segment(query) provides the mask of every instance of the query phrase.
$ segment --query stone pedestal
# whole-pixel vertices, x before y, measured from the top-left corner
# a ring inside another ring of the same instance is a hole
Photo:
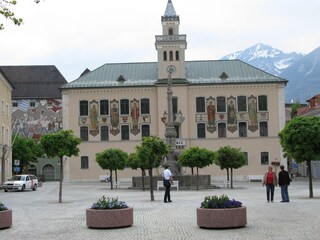
[[[7,228],[11,227],[12,225],[12,210],[10,209],[4,211],[0,211],[0,229]]]

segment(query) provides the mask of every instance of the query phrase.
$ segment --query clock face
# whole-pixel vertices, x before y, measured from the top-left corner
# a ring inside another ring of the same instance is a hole
[[[167,72],[171,74],[174,74],[176,71],[176,67],[173,65],[169,65],[167,68]]]

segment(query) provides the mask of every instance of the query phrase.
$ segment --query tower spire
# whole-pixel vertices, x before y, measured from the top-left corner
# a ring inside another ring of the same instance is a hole
[[[168,1],[164,15],[165,16],[167,17],[172,16],[170,17],[174,16],[177,16],[173,5],[171,0],[168,0]]]

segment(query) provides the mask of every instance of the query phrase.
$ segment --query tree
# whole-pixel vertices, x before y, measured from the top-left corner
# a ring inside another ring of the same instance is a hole
[[[150,191],[151,201],[154,201],[153,182],[153,168],[156,168],[160,166],[163,156],[167,154],[169,149],[169,145],[167,144],[159,138],[154,136],[149,136],[151,137],[144,137],[141,145],[136,147],[137,151],[138,158],[140,159],[141,163],[148,171],[150,178]]]
[[[294,103],[293,103],[291,107],[291,114],[290,112],[291,116],[291,119],[297,116],[297,109],[300,108],[300,103],[296,103],[298,102]]]
[[[78,155],[80,151],[78,147],[82,140],[79,138],[73,135],[73,131],[71,130],[66,130],[64,131],[62,130],[55,133],[46,134],[41,137],[40,142],[45,153],[48,157],[59,157],[60,159],[60,174],[59,197],[59,203],[63,202],[62,201],[62,192],[63,172],[63,157],[65,156],[69,157],[74,156],[78,156]]]
[[[314,116],[310,116],[308,117],[296,117],[287,123],[284,128],[279,134],[280,139],[280,143],[283,149],[284,153],[284,157],[290,157],[294,159],[299,163],[306,162],[308,167],[309,183],[309,198],[313,198],[313,194],[311,160],[320,160],[320,117]]]
[[[197,147],[192,147],[182,152],[179,157],[179,163],[184,166],[188,167],[192,168],[190,169],[196,168],[197,176],[197,190],[199,189],[198,184],[199,186],[198,182],[199,168],[202,168],[212,164],[215,158],[215,154],[214,152],[204,148],[200,148],[196,146]]]
[[[227,171],[227,180],[228,182],[230,180],[231,186],[231,189],[233,189],[233,169],[237,169],[244,165],[246,160],[244,153],[242,153],[240,148],[233,148],[229,146],[224,146],[226,147],[220,147],[217,152],[217,157],[215,163],[220,166],[221,170],[226,169]],[[231,181],[229,176],[229,170],[230,168]]]
[[[142,188],[143,192],[145,189],[145,185],[144,180],[145,172],[146,168],[140,160],[137,154],[138,153],[131,153],[128,158],[127,160],[127,164],[126,165],[132,169],[137,170],[139,168],[140,168],[142,172],[141,171]]]
[[[117,181],[117,170],[122,170],[125,168],[128,156],[128,154],[120,149],[112,148],[108,149],[107,149],[102,152],[98,153],[96,153],[96,161],[102,169],[108,169],[110,172],[110,179],[111,189],[113,189],[113,181],[112,172],[114,169],[116,177],[116,183]]]
[[[42,148],[41,146],[36,140],[19,136],[17,135],[13,135],[12,138],[13,138],[12,142],[13,142],[12,152],[12,156],[13,160],[20,160],[20,172],[18,173],[23,173],[25,169],[33,163],[36,162],[38,157],[42,157],[44,153]]]

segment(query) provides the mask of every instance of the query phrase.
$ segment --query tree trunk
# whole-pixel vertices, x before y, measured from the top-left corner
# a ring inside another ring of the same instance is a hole
[[[199,176],[198,173],[198,167],[196,168],[197,172],[196,180],[197,188],[197,192],[199,190],[198,177]]]
[[[313,192],[312,177],[311,160],[309,161],[307,161],[308,170],[309,180],[309,198],[313,198]]]
[[[233,168],[231,168],[231,182],[230,180],[231,185],[231,189],[233,189]]]
[[[111,190],[113,190],[113,178],[112,171],[110,168],[110,178]]]
[[[63,157],[64,156],[60,157],[60,174],[59,189],[59,203],[62,203],[62,190],[63,174]]]
[[[154,201],[154,197],[153,186],[153,178],[152,169],[149,169],[150,184],[150,191],[151,201]]]
[[[116,168],[115,170],[115,177],[116,181],[115,179],[116,183],[116,189],[118,188],[118,184],[117,183],[118,183],[117,170]]]
[[[145,175],[145,171],[146,170],[142,169],[142,191],[145,191],[145,182],[144,184],[145,177],[144,179]]]
[[[227,170],[227,188],[229,188],[229,184],[228,184],[230,180],[229,175],[229,168],[225,169]]]
[[[191,168],[191,174],[194,175],[194,170],[195,169]]]

